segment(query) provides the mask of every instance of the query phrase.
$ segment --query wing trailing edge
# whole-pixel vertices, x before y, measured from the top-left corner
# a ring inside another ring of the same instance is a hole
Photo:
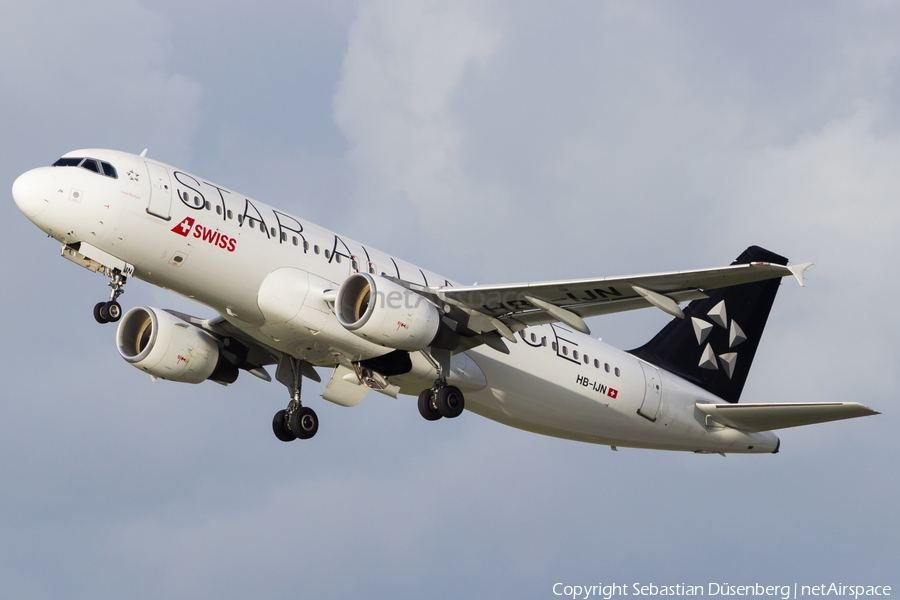
[[[696,403],[697,410],[706,415],[707,425],[719,425],[747,431],[760,432],[859,417],[881,414],[874,410],[857,402],[829,402],[827,403],[786,403],[714,404]]]

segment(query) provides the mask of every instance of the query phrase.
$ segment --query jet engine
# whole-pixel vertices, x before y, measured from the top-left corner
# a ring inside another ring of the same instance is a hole
[[[430,346],[440,348],[453,349],[459,344],[459,335],[442,322],[439,310],[422,296],[387,279],[379,278],[377,282],[370,274],[358,273],[347,278],[339,288],[335,301],[335,310],[338,320],[343,327],[357,335],[372,342],[386,347],[410,351],[420,350]]]
[[[208,379],[222,383],[234,383],[238,374],[238,368],[222,356],[216,339],[206,332],[164,311],[149,307],[134,307],[125,314],[118,326],[117,333],[117,347],[121,356],[131,364],[155,377],[178,382],[199,383]]]

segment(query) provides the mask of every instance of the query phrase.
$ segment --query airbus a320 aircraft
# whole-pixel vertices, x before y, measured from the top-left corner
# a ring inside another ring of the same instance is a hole
[[[288,406],[273,417],[273,431],[280,441],[312,438],[320,426],[315,411],[301,403],[301,379],[321,380],[314,366],[334,369],[321,397],[345,407],[360,403],[370,390],[391,396],[416,394],[421,415],[428,421],[457,417],[465,409],[507,425],[546,435],[598,444],[707,453],[776,453],[781,443],[771,430],[879,413],[855,402],[737,404],[782,277],[793,276],[802,285],[809,263],[787,267],[788,259],[758,247],[749,247],[730,266],[681,272],[509,285],[465,286],[191,174],[139,155],[100,149],[71,151],[50,166],[30,170],[16,180],[11,191],[20,210],[37,226],[60,244],[62,257],[110,278],[110,300],[96,304],[93,315],[99,323],[119,322],[115,340],[122,358],[153,377],[178,382],[234,382],[241,370],[271,382],[267,368],[275,364],[275,379],[289,388]],[[584,318],[654,306],[675,318],[644,346],[625,352],[590,337]],[[118,299],[133,276],[210,306],[219,315],[207,320],[153,307],[134,307],[123,315]]]

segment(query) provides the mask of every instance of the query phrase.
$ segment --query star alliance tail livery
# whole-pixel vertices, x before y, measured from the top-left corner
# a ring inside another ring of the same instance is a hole
[[[116,344],[123,359],[155,378],[188,383],[233,383],[242,371],[271,382],[270,368],[288,391],[288,406],[273,417],[274,436],[283,441],[312,438],[320,425],[315,411],[300,402],[303,377],[321,381],[315,366],[333,369],[322,398],[343,406],[355,406],[372,390],[394,397],[401,393],[417,396],[419,413],[428,421],[458,417],[464,409],[510,426],[546,435],[598,444],[707,453],[775,453],[781,444],[772,430],[879,413],[855,402],[737,404],[782,277],[793,276],[802,286],[808,263],[788,267],[788,259],[758,247],[747,248],[729,267],[618,277],[517,284],[465,286],[146,156],[92,148],[68,153],[50,166],[30,170],[16,180],[11,191],[19,208],[36,226],[60,243],[63,257],[110,279],[110,299],[94,306],[94,318],[101,323],[118,322]],[[625,353],[590,337],[584,318],[654,306],[674,319],[644,346]],[[135,307],[123,314],[118,299],[133,276],[210,306],[219,315],[207,320],[153,307]]]

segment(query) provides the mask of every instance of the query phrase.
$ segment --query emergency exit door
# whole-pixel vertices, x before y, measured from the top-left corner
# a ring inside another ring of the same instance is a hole
[[[645,382],[645,391],[642,404],[638,411],[639,414],[651,421],[655,421],[659,410],[661,398],[661,381],[659,371],[657,368],[644,362],[640,362],[644,374]]]

